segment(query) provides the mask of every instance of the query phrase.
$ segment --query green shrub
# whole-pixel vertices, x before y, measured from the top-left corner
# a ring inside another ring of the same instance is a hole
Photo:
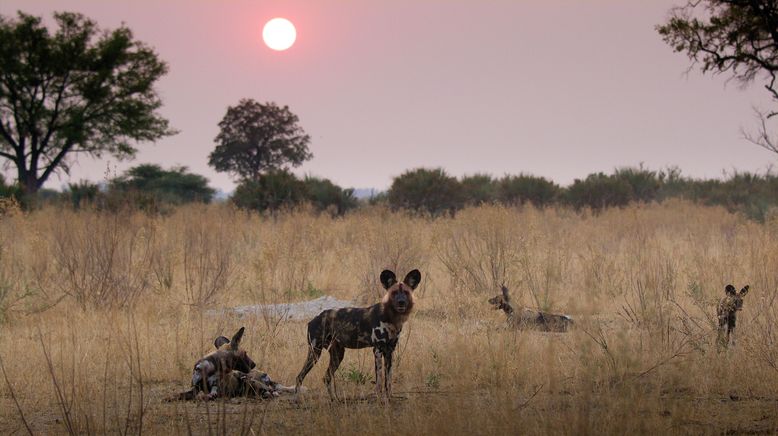
[[[662,184],[657,172],[647,170],[642,165],[637,168],[630,168],[630,167],[618,169],[614,173],[613,177],[619,180],[625,181],[631,187],[632,195],[631,200],[646,203],[656,200]]]
[[[764,175],[760,175],[747,172],[735,172],[724,180],[701,180],[685,179],[681,189],[677,189],[678,196],[701,204],[721,206],[732,212],[740,212],[752,219],[759,221],[763,221],[769,212],[778,205],[778,176],[770,173]]]
[[[682,197],[684,193],[688,188],[688,180],[682,176],[680,168],[676,167],[670,167],[665,170],[660,171],[657,175],[660,185],[659,191],[657,193],[657,200],[662,201],[668,198],[677,198]]]
[[[532,176],[532,175],[521,174],[517,176],[505,176],[497,182],[497,197],[500,202],[506,205],[522,205],[528,202],[538,207],[544,207],[553,203],[557,198],[560,192],[559,186],[553,182],[541,177]]]
[[[496,200],[496,188],[494,179],[489,174],[476,174],[474,175],[462,177],[460,181],[464,203],[469,206],[475,206],[492,203]]]
[[[389,203],[392,207],[430,214],[434,216],[446,213],[452,214],[464,206],[464,197],[461,184],[455,178],[450,176],[441,168],[431,169],[420,168],[410,170],[395,178],[387,194]]]
[[[427,374],[425,378],[425,385],[431,389],[436,390],[440,388],[440,382],[441,376],[439,372],[434,371]]]
[[[328,179],[307,176],[304,180],[304,184],[306,189],[306,195],[309,202],[319,211],[328,211],[336,215],[341,215],[358,206],[358,201],[354,196],[354,189],[344,189],[334,184]]]
[[[14,198],[18,200],[21,196],[21,188],[16,184],[8,184],[4,176],[0,173],[0,198]]]
[[[98,199],[100,192],[99,186],[95,183],[86,180],[82,180],[77,183],[69,183],[67,191],[63,192],[63,196],[70,202],[73,207],[77,209],[87,204],[94,205]]]
[[[359,385],[364,385],[369,381],[369,376],[353,364],[350,364],[346,370],[342,372],[342,378],[347,381]]]
[[[602,173],[595,173],[588,176],[585,180],[576,179],[572,185],[568,187],[564,195],[566,203],[577,209],[588,207],[594,210],[600,210],[604,208],[618,206],[625,206],[632,200],[633,196],[632,188],[630,184],[627,180],[613,176],[609,176]]]
[[[388,194],[385,190],[374,194],[370,196],[367,200],[367,204],[371,206],[384,206],[388,204]]]
[[[259,211],[277,211],[281,209],[290,208],[300,204],[307,200],[307,192],[305,183],[296,178],[292,173],[284,170],[279,170],[260,175],[257,180],[245,180],[236,188],[231,198],[232,202],[240,208]]]
[[[112,180],[110,184],[110,190],[119,193],[135,193],[133,197],[147,207],[150,203],[176,205],[195,202],[209,203],[216,191],[208,186],[208,180],[200,175],[190,173],[186,167],[176,167],[166,170],[155,164],[142,164],[128,170],[123,175]]]

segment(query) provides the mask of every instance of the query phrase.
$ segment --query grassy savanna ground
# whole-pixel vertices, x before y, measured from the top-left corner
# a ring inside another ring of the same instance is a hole
[[[489,207],[464,210],[454,218],[425,219],[369,208],[336,220],[303,211],[266,219],[221,206],[185,207],[163,217],[47,209],[26,214],[7,212],[0,227],[0,353],[4,377],[0,379],[0,433],[60,433],[298,433],[302,434],[491,433],[772,433],[778,431],[778,268],[778,219],[759,224],[720,209],[669,201],[663,204],[608,210],[596,216],[569,210]],[[416,294],[416,310],[403,332],[395,373],[395,399],[388,405],[372,400],[372,352],[348,350],[336,380],[345,403],[329,403],[322,381],[328,354],[305,379],[309,391],[300,402],[241,400],[207,403],[162,403],[163,397],[187,389],[192,364],[211,347],[213,337],[247,326],[243,344],[255,361],[276,380],[291,385],[305,357],[305,323],[253,317],[210,316],[204,309],[250,304],[302,301],[326,294],[367,304],[380,299],[378,275],[384,267],[401,274],[418,267],[424,275]],[[504,281],[513,292],[514,303],[567,313],[576,318],[576,329],[567,335],[506,330],[504,316],[485,304]],[[718,354],[715,345],[715,306],[727,283],[752,286],[740,316],[737,348]]]

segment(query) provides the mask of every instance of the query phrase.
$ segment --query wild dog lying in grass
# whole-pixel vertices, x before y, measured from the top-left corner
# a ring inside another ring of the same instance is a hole
[[[718,324],[719,322],[717,342],[719,349],[728,347],[731,341],[733,347],[735,344],[735,330],[737,318],[737,311],[742,310],[743,304],[743,297],[749,292],[749,286],[747,285],[741,289],[738,293],[733,285],[730,284],[725,287],[725,296],[720,301],[717,308]]]
[[[520,329],[533,329],[546,332],[566,332],[574,322],[569,316],[561,314],[555,314],[524,308],[517,313],[511,305],[509,293],[507,287],[501,286],[501,293],[487,301],[493,305],[495,310],[500,309],[506,313],[509,326]]]
[[[244,351],[237,348],[244,330],[242,327],[231,340],[221,335],[215,339],[214,344],[216,350],[199,360],[195,365],[192,378],[192,389],[167,399],[167,401],[200,399],[209,400],[219,397],[225,397],[229,398],[243,396],[266,398],[274,398],[286,393],[291,393],[295,391],[295,387],[289,387],[273,381],[267,374],[256,369],[255,364]],[[232,353],[239,361],[231,363],[224,353]],[[231,367],[235,369],[225,370]]]
[[[367,308],[346,308],[325,310],[308,323],[307,337],[309,349],[306,361],[296,380],[296,388],[301,387],[303,380],[318,360],[323,349],[328,349],[330,357],[329,366],[323,379],[331,399],[336,399],[337,395],[332,384],[334,374],[343,359],[346,348],[358,349],[373,346],[375,361],[376,393],[380,398],[383,386],[387,400],[391,397],[392,385],[392,359],[403,325],[407,320],[414,306],[413,292],[420,283],[421,275],[417,269],[409,272],[401,283],[397,282],[396,276],[392,271],[384,270],[379,277],[386,292],[381,302]]]
[[[233,377],[229,377],[234,370],[244,373],[248,373],[256,366],[252,359],[248,356],[245,350],[241,350],[239,347],[245,328],[241,327],[230,340],[221,335],[213,342],[216,350],[206,355],[196,362],[193,370],[191,383],[192,387],[189,391],[182,393],[171,399],[188,400],[201,397],[205,399],[214,399],[225,391],[235,389]]]

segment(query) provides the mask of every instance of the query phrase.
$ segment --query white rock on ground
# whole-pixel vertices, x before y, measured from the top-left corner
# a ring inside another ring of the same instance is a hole
[[[307,320],[314,317],[323,311],[329,309],[334,309],[346,307],[353,307],[355,304],[351,301],[339,300],[329,296],[323,296],[316,299],[304,302],[261,305],[253,305],[239,306],[232,308],[215,309],[206,311],[206,314],[214,316],[231,315],[235,315],[239,317],[250,316],[267,316],[275,318],[280,318],[288,320]]]

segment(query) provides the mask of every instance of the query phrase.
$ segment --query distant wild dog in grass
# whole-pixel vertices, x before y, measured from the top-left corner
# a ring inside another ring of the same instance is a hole
[[[495,310],[500,309],[505,312],[509,326],[520,329],[533,329],[546,332],[566,332],[574,322],[569,316],[560,314],[555,314],[524,308],[522,308],[517,314],[510,302],[509,292],[506,286],[501,286],[501,293],[488,300],[488,303],[492,304]]]
[[[338,399],[332,382],[334,374],[343,359],[346,347],[354,349],[373,347],[375,363],[376,395],[380,397],[383,389],[387,400],[391,397],[392,387],[392,359],[403,325],[407,320],[413,308],[414,303],[413,292],[420,283],[421,275],[418,270],[413,270],[406,275],[402,282],[398,282],[394,273],[385,269],[380,275],[380,280],[386,291],[381,302],[367,308],[346,308],[325,310],[308,323],[307,336],[309,350],[305,363],[296,380],[296,388],[301,387],[303,380],[318,360],[323,349],[328,349],[330,357],[329,366],[324,377],[324,381],[331,399]]]
[[[192,388],[188,391],[175,396],[170,400],[189,400],[197,398],[212,399],[238,389],[237,379],[231,375],[236,370],[242,373],[248,373],[256,366],[252,359],[247,355],[246,351],[239,348],[245,328],[241,327],[230,340],[221,335],[214,342],[215,350],[197,361],[193,369],[191,383]]]
[[[718,336],[717,341],[719,349],[728,347],[730,343],[735,346],[735,330],[738,311],[742,310],[743,304],[743,298],[749,291],[749,285],[745,285],[738,293],[733,285],[730,284],[725,287],[725,296],[720,301],[717,308],[718,322]]]

